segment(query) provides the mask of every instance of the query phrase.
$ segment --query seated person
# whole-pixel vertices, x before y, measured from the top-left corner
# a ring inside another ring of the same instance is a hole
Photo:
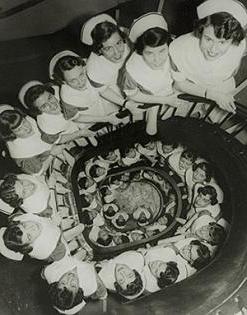
[[[133,147],[131,148],[127,148],[122,152],[121,157],[122,164],[125,166],[129,166],[136,163],[140,160],[140,153]]]
[[[0,136],[6,144],[10,155],[23,172],[29,174],[41,174],[46,172],[52,161],[53,157],[61,153],[64,147],[63,145],[57,145],[46,142],[42,139],[42,134],[38,128],[35,119],[25,115],[10,105],[5,105],[0,107]]]
[[[93,124],[99,122],[108,122],[112,124],[117,124],[122,121],[115,116],[118,112],[118,107],[112,103],[109,102],[100,97],[99,93],[91,84],[86,75],[86,62],[78,55],[71,51],[62,51],[54,56],[51,60],[49,66],[50,78],[61,86],[60,91],[61,102],[62,102],[65,118],[73,121],[79,124],[80,129],[88,128]]]
[[[104,216],[108,219],[112,219],[119,210],[119,207],[114,203],[107,203],[109,204],[104,204],[103,207],[103,212]]]
[[[0,185],[0,198],[5,202],[11,206],[15,208],[20,208],[24,211],[28,213],[35,213],[44,216],[52,216],[53,210],[49,204],[50,193],[49,188],[45,181],[41,176],[37,176],[25,174],[7,174],[4,178],[3,182]]]
[[[191,202],[194,185],[197,183],[202,183],[200,184],[207,185],[211,180],[213,175],[213,171],[212,167],[209,163],[205,162],[195,162],[186,172],[185,177],[188,193],[188,200]]]
[[[59,98],[59,94],[58,87],[49,85],[50,84],[44,84],[38,81],[30,81],[24,85],[21,89],[19,93],[19,99],[23,106],[28,110],[29,114],[37,120],[37,124],[42,132],[42,137],[47,141],[52,143],[56,141],[58,143],[65,143],[81,137],[89,135],[94,135],[88,131],[84,131],[80,130],[77,124],[71,121],[64,118],[60,105]]]
[[[121,233],[117,233],[113,235],[113,240],[116,245],[120,245],[122,244],[129,243],[130,241],[129,236],[128,238],[127,234]]]
[[[59,313],[66,314],[77,314],[86,304],[85,299],[91,298],[94,299],[105,299],[107,296],[107,290],[98,276],[93,265],[87,262],[80,261],[72,257],[68,257],[58,262],[55,262],[45,267],[42,272],[42,276],[47,282],[49,286],[48,291],[53,306]]]
[[[25,214],[18,214],[13,217],[12,218],[7,227],[2,229],[1,247],[0,252],[7,257],[11,258],[11,252],[21,253],[23,255],[28,255],[33,258],[50,262],[62,259],[68,252],[67,244],[65,242],[61,237],[61,231],[58,226],[53,223],[51,219],[41,217],[31,213]],[[10,254],[8,256],[8,249]]]
[[[187,274],[185,265],[179,260],[175,251],[171,248],[167,247],[163,248],[159,246],[155,246],[145,250],[140,250],[144,256],[145,262],[144,272],[146,280],[146,287],[145,289],[149,292],[154,292],[164,288],[176,282],[178,282],[186,278]]]
[[[119,229],[121,229],[125,228],[126,225],[129,218],[129,217],[128,213],[127,213],[123,211],[119,211],[119,213],[118,211],[114,217],[113,217],[112,221],[111,221],[114,226]]]
[[[186,218],[189,219],[196,213],[201,212],[199,211],[207,210],[213,218],[217,218],[220,214],[221,213],[221,209],[219,204],[218,195],[216,190],[214,186],[210,185],[205,185],[207,186],[203,186],[195,187],[197,192],[192,203],[192,204],[191,208],[187,214]]]
[[[110,260],[101,262],[102,269],[100,270],[98,274],[107,289],[111,292],[115,292],[127,299],[131,300],[136,298],[142,294],[145,289],[146,281],[144,275],[143,276],[144,260],[142,254],[135,251],[127,251],[117,256]]]
[[[185,149],[182,151],[173,153],[173,154],[169,156],[168,161],[170,167],[180,176],[183,181],[185,181],[185,174],[188,168],[192,166],[196,159],[196,156],[194,152],[187,150],[189,149]]]
[[[146,208],[142,206],[143,207],[138,207],[133,213],[133,218],[137,223],[139,226],[143,226],[148,224],[150,219],[152,215],[151,213],[151,209],[146,209]]]

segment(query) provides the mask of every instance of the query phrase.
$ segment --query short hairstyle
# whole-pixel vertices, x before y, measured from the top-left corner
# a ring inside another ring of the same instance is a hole
[[[198,246],[197,251],[198,256],[199,256],[196,260],[189,264],[193,267],[198,270],[206,266],[209,262],[211,258],[210,256],[210,252],[207,246],[201,243],[201,242],[197,240],[193,240],[189,243],[192,245],[196,245]]]
[[[3,235],[3,238],[5,246],[9,249],[13,251],[23,253],[21,254],[26,254],[30,253],[33,249],[33,247],[29,244],[23,244],[22,239],[23,232],[21,230],[19,226],[22,223],[19,221],[11,221],[7,227]]]
[[[65,310],[70,309],[74,307],[82,302],[84,298],[84,294],[82,289],[80,287],[78,290],[76,294],[74,294],[66,288],[59,288],[58,286],[59,282],[55,282],[50,284],[48,290],[51,302],[52,302],[53,306],[54,306],[62,310]]]
[[[23,202],[23,199],[18,196],[15,189],[15,184],[18,179],[16,174],[7,174],[4,178],[4,179],[0,186],[0,197],[3,201],[11,206],[11,207],[16,208],[21,206]]]
[[[64,71],[67,71],[72,69],[77,66],[81,66],[83,67],[86,65],[84,60],[80,57],[68,55],[68,56],[61,57],[56,63],[54,68],[53,75],[55,81],[60,85],[63,83],[64,79]]]
[[[167,262],[167,266],[165,272],[161,272],[160,275],[157,280],[157,283],[160,288],[164,288],[169,285],[170,285],[176,281],[178,277],[179,273],[179,270],[176,262],[170,261],[171,262]]]
[[[130,240],[127,235],[121,235],[120,238],[121,236],[122,243],[129,243],[130,241]]]
[[[232,39],[232,44],[237,45],[245,38],[245,33],[239,22],[230,14],[226,12],[220,12],[211,15],[202,19],[196,21],[194,27],[194,36],[200,39],[201,39],[204,28],[211,25],[214,29],[214,33],[217,38],[223,38],[227,40]]]
[[[193,163],[195,162],[196,158],[197,157],[195,153],[187,149],[183,150],[181,154],[181,158],[184,158],[191,161]]]
[[[98,169],[102,167],[96,164],[95,164],[91,166],[89,170],[89,174],[92,178],[96,178],[99,177],[96,172],[97,170]]]
[[[90,202],[86,199],[86,195],[82,195],[84,194],[80,195],[80,200],[82,208],[87,208],[90,204]]]
[[[210,181],[213,175],[213,169],[212,167],[209,163],[205,162],[199,162],[201,163],[197,163],[193,164],[192,169],[194,171],[198,169],[198,168],[202,169],[205,173],[206,177],[206,180],[204,181],[208,182]]]
[[[5,141],[12,141],[16,139],[18,137],[14,134],[13,130],[19,126],[20,126],[25,116],[24,114],[16,110],[6,110],[0,114],[0,134],[1,138]]]
[[[139,293],[143,288],[143,282],[140,274],[134,269],[133,270],[135,274],[135,280],[127,285],[127,286],[126,290],[123,290],[120,285],[116,282],[114,282],[114,285],[117,292],[118,293],[121,295],[126,297],[129,296],[135,295]]]
[[[206,195],[210,195],[211,206],[212,205],[214,205],[218,203],[217,195],[217,191],[216,190],[213,186],[209,185],[205,185],[207,186],[199,187],[197,191],[199,195],[201,192],[201,194]]]
[[[93,42],[92,47],[92,51],[98,55],[102,55],[101,50],[103,46],[103,43],[109,39],[114,33],[118,33],[123,40],[125,41],[126,36],[125,35],[119,28],[118,26],[108,21],[106,21],[96,25],[94,29],[92,30],[91,35]]]
[[[99,243],[101,245],[106,246],[110,245],[111,241],[112,243],[113,237],[113,236],[109,234],[107,239],[106,240],[101,238],[102,237],[98,237],[97,239],[97,243]]]
[[[111,206],[110,205],[104,213],[109,216],[111,217],[115,215],[115,212],[113,207]]]
[[[169,45],[171,41],[171,39],[170,35],[167,31],[163,29],[158,27],[153,27],[155,28],[150,28],[137,38],[135,45],[135,49],[137,53],[137,54],[142,55],[144,50],[146,46],[155,47],[161,46],[165,44]]]
[[[35,106],[34,102],[45,92],[46,92],[50,93],[54,95],[55,93],[54,89],[50,86],[47,84],[37,84],[37,85],[30,87],[27,91],[24,96],[24,101],[25,103],[32,112],[32,113],[35,117],[41,114],[43,113]]]
[[[224,228],[220,225],[215,222],[210,222],[209,225],[210,227],[209,234],[211,238],[211,240],[206,242],[208,242],[208,243],[214,246],[215,245],[219,245],[224,243],[226,236],[226,232]]]
[[[82,223],[88,226],[92,226],[93,225],[93,221],[89,214],[89,211],[87,210],[81,210],[83,211],[79,211],[78,213],[81,224]]]
[[[120,216],[116,219],[116,223],[120,226],[125,226],[127,220],[122,216],[120,218]]]

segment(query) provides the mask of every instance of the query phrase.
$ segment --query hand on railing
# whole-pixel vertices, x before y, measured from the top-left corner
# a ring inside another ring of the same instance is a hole
[[[208,89],[206,93],[206,97],[212,100],[222,109],[228,112],[235,113],[236,111],[236,107],[234,103],[234,97],[232,94],[228,93],[226,93],[211,89]]]

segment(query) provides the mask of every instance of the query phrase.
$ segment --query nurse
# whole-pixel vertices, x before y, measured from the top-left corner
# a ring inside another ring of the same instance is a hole
[[[29,81],[20,89],[19,94],[19,99],[23,106],[28,110],[30,114],[36,118],[38,127],[42,130],[43,134],[47,141],[63,143],[71,141],[77,138],[85,136],[86,132],[80,130],[77,124],[72,121],[65,119],[60,106],[59,94],[58,87],[43,83],[39,81]]]
[[[163,105],[163,110],[168,108],[168,106],[163,104],[174,104],[174,98],[172,85],[173,83],[170,70],[170,63],[168,53],[168,46],[171,40],[170,36],[167,29],[167,24],[163,16],[159,13],[152,13],[154,12],[143,15],[134,21],[130,29],[129,38],[134,44],[135,50],[128,60],[119,78],[119,82],[124,93],[126,94],[127,98],[137,102],[149,104]],[[157,106],[147,111],[147,133],[152,135],[157,132],[156,120],[159,106]]]
[[[42,138],[42,134],[37,126],[36,121],[30,117],[25,115],[10,105],[4,105],[0,107],[0,136],[6,143],[10,155],[15,161],[17,165],[21,168],[24,173],[33,174],[43,174],[48,168],[54,156],[61,153],[64,147],[63,145],[56,145],[46,142]]]
[[[237,71],[246,49],[245,31],[244,30],[247,23],[247,13],[246,9],[240,2],[233,0],[207,0],[200,5],[197,9],[199,19],[196,23],[193,32],[180,36],[171,43],[169,50],[173,66],[173,77],[175,81],[175,87],[180,91],[208,98],[216,102],[220,109],[216,108],[210,117],[215,121],[219,118],[226,112],[235,112],[235,108],[233,92],[235,87],[234,75]]]
[[[117,105],[126,107],[135,105],[129,100],[125,100],[123,97],[117,84],[118,74],[126,59],[130,52],[127,37],[118,26],[116,21],[110,16],[106,14],[100,14],[88,20],[83,26],[81,30],[81,41],[85,44],[91,46],[92,51],[87,61],[87,75],[93,87],[97,88],[101,96],[111,102]]]
[[[42,176],[37,176],[25,174],[9,174],[5,176],[3,181],[0,186],[0,198],[5,202],[11,206],[15,208],[19,207],[23,210],[28,213],[35,213],[40,215],[44,215],[50,213],[50,216],[53,211],[49,204],[50,194],[49,188]]]
[[[80,56],[73,52],[64,50],[58,53],[51,59],[49,67],[50,78],[56,81],[60,86],[60,96],[63,107],[65,118],[73,121],[79,124],[80,129],[88,128],[93,124],[99,122],[117,124],[121,122],[116,116],[118,112],[118,107],[112,103],[108,102],[102,98],[100,96],[97,90],[93,87],[88,79],[86,72],[86,63]]]

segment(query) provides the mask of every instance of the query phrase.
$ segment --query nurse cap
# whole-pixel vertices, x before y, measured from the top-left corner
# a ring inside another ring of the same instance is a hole
[[[117,22],[110,16],[106,14],[100,14],[90,19],[82,26],[81,31],[80,38],[83,43],[88,45],[92,45],[93,44],[93,40],[91,34],[93,30],[96,26],[97,25],[106,21],[111,23],[117,25]]]
[[[65,51],[62,51],[54,55],[51,60],[49,64],[49,75],[50,79],[54,79],[54,69],[56,65],[56,64],[60,58],[67,56],[71,56],[78,57],[80,56],[72,51],[68,50],[63,50]]]
[[[151,12],[141,16],[135,20],[134,21],[131,26],[129,34],[129,39],[134,43],[136,42],[137,38],[143,34],[143,33],[149,29],[153,28],[158,27],[167,31],[168,27],[166,22],[162,14],[157,12]]]
[[[221,12],[226,12],[230,14],[240,23],[243,28],[247,25],[247,10],[242,3],[239,2],[234,0],[208,0],[203,3],[197,7],[197,11],[199,19],[202,19],[210,15]]]
[[[5,111],[10,110],[14,110],[16,109],[12,106],[7,104],[0,104],[0,114],[4,112]]]
[[[28,108],[27,104],[25,103],[24,99],[27,92],[31,87],[38,85],[43,85],[43,83],[39,81],[35,80],[31,80],[33,81],[30,81],[23,85],[20,90],[18,94],[19,101],[20,101],[22,105],[26,108]]]

